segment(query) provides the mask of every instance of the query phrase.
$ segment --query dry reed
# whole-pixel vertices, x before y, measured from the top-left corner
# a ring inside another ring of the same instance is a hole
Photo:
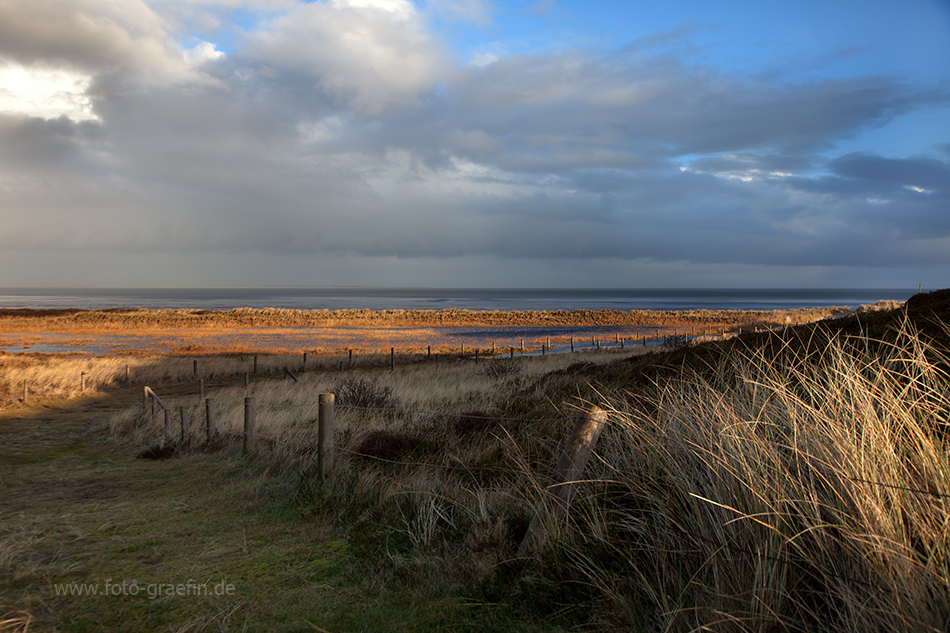
[[[735,356],[712,371],[657,385],[655,395],[629,394],[610,398],[613,427],[592,482],[563,550],[576,571],[634,620],[649,614],[653,626],[667,630],[730,630],[943,631],[950,629],[950,464],[947,445],[950,396],[945,353],[926,344],[908,327],[895,343],[872,345],[862,339],[834,339],[823,349],[807,355],[787,349],[775,356]]]

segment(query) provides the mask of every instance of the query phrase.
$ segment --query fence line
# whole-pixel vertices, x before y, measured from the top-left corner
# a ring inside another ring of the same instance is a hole
[[[576,416],[577,422],[547,485],[543,491],[546,502],[551,504],[551,511],[535,514],[518,549],[518,558],[533,556],[548,532],[543,529],[545,517],[556,525],[567,520],[574,486],[588,481],[581,477],[601,433],[609,422],[607,413],[598,407],[592,406]],[[359,407],[351,405],[336,405],[334,394],[319,394],[318,440],[316,450],[318,475],[322,481],[331,474],[335,465],[335,453],[345,453],[353,456],[398,466],[431,468],[459,472],[487,472],[518,476],[524,473],[516,469],[443,464],[430,462],[394,460],[334,445],[334,408],[385,413],[394,412],[424,414],[495,421],[539,422],[564,421],[571,417],[539,419],[469,416],[465,414],[390,408]],[[860,579],[819,568],[804,562],[781,556],[759,553],[679,528],[684,536],[715,546],[717,550],[713,555],[726,550],[752,558],[760,556],[770,561],[881,591],[886,589]],[[266,440],[278,446],[282,443],[279,437],[257,433],[255,398],[249,395],[245,399],[245,420],[243,433],[228,431],[219,434],[243,439],[243,451],[254,451],[258,440]],[[846,477],[856,482],[887,487],[939,498],[950,498],[950,495],[909,487],[898,486],[851,477]],[[170,409],[149,387],[145,387],[145,396],[152,398],[153,410],[155,402],[160,403],[165,413],[166,439],[170,439]],[[208,443],[216,436],[213,401],[206,399]],[[181,443],[187,444],[188,417],[185,409],[181,407]],[[296,408],[271,406],[271,409]]]
[[[518,418],[472,415],[467,413],[380,407],[365,407],[335,404],[331,405],[336,409],[384,413],[396,413],[414,415],[428,415],[438,417],[449,417],[500,422],[544,423],[568,421],[575,416],[563,416],[555,418]],[[895,489],[936,498],[950,498],[950,494],[942,493],[916,488],[883,483],[849,476],[844,477],[855,482]],[[265,436],[256,432],[256,412],[259,407],[273,411],[312,408],[314,403],[299,405],[272,405],[268,404],[258,405],[251,396],[254,419],[252,423],[254,434],[256,438],[279,442],[278,438]],[[165,412],[166,424],[166,440],[170,440],[171,410],[150,387],[145,387],[146,400],[152,397],[152,414],[154,418],[156,401]],[[209,443],[215,433],[214,404],[210,398],[206,400],[206,415]],[[340,448],[338,450],[381,461],[389,461],[367,454],[360,454],[348,449]],[[242,433],[225,433],[219,435],[231,435],[235,437],[243,437]],[[415,462],[405,462],[391,461],[395,464],[410,465]],[[419,464],[435,467],[444,467],[439,465],[419,463]],[[145,408],[149,408],[146,402]]]
[[[424,352],[410,351],[400,352],[394,347],[390,347],[388,364],[394,371],[397,365],[396,356],[424,357],[428,361],[439,363],[441,355],[475,361],[503,359],[510,354],[513,359],[517,348],[521,356],[544,356],[548,354],[574,353],[581,338],[572,337],[555,340],[560,346],[552,346],[549,336],[538,347],[528,348],[522,338],[520,347],[500,345],[496,340],[490,340],[490,347],[469,346],[470,352],[466,349],[465,342],[458,342],[460,352],[434,353],[430,344]],[[653,346],[688,343],[692,339],[700,337],[724,337],[728,334],[748,332],[750,326],[738,326],[734,328],[720,328],[721,332],[697,327],[665,328],[671,332],[660,337],[659,332],[663,328],[650,326],[615,326],[653,329],[655,335],[639,334],[629,338],[615,334],[612,346],[608,346],[607,339],[592,337],[588,348],[580,351],[625,350],[627,342],[633,347],[639,342],[644,349],[651,340]],[[239,376],[244,373],[245,387],[249,386],[251,376],[263,373],[279,373],[298,382],[298,377],[290,365],[276,368],[263,368],[259,366],[257,353],[249,358],[253,364],[253,370],[238,370],[222,375]],[[193,359],[189,371],[185,370],[176,380],[182,381],[189,375],[199,386],[199,395],[203,396],[203,382],[198,359]],[[354,367],[354,349],[338,353],[326,353],[316,352],[318,356],[331,357],[346,354],[349,361],[339,360],[339,371]],[[308,361],[308,351],[303,351],[301,365],[294,365],[298,371],[331,370],[329,366],[321,366]],[[93,372],[81,371],[79,377],[79,391],[83,393],[90,385]],[[23,380],[21,399],[24,403],[39,391],[35,384],[31,395],[29,381]],[[127,363],[123,368],[125,386],[132,383],[132,369]],[[103,380],[106,385],[121,382],[120,374],[115,374]],[[381,349],[371,350],[361,350],[368,356],[379,357],[385,354]],[[273,356],[286,356],[289,354],[276,354]]]

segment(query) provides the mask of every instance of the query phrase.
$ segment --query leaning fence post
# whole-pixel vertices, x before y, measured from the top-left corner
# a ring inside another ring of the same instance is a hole
[[[215,423],[216,425],[215,416],[215,412],[213,399],[209,398],[206,401],[206,421],[207,443],[211,443],[216,433]]]
[[[319,394],[318,423],[318,471],[320,479],[325,479],[332,471],[334,467],[334,414],[335,394]]]
[[[590,456],[607,422],[607,413],[595,405],[585,412],[579,415],[567,445],[559,460],[550,484],[545,489],[545,505],[551,504],[551,509],[548,515],[551,521],[550,527],[554,527],[566,518],[575,485],[585,469]],[[518,557],[529,556],[541,542],[544,534],[543,529],[542,514],[538,514],[533,519],[518,551]]]
[[[25,404],[28,400],[28,381],[24,380],[23,383],[23,396],[22,400]]]
[[[245,398],[245,412],[244,429],[243,448],[244,452],[249,452],[255,449],[256,443],[256,420],[255,399],[252,395]]]

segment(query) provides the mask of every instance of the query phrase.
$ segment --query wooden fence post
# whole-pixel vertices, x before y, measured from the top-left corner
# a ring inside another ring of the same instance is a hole
[[[574,343],[574,339],[573,335],[570,339],[570,346],[572,354],[575,350]]]
[[[244,428],[243,449],[245,453],[249,452],[255,449],[256,445],[256,421],[255,398],[251,396],[245,397],[245,413]]]
[[[22,400],[25,404],[28,400],[28,381],[24,380],[23,383],[23,396]]]
[[[246,391],[249,387],[249,376],[247,372],[245,372],[244,375],[244,385]]]
[[[319,394],[318,423],[318,471],[320,479],[325,479],[332,471],[334,467],[334,414],[335,394]]]
[[[198,376],[198,360],[194,360],[193,363],[193,376],[196,380]]]
[[[395,370],[395,362],[394,347],[391,347],[391,356],[390,360],[391,370]]]
[[[189,419],[189,415],[187,410],[183,406],[180,410],[181,430],[181,439],[180,441],[182,445],[188,444],[187,443],[188,438],[187,434],[187,430]]]
[[[199,391],[199,399],[203,399],[205,394],[205,390],[204,379],[199,379],[198,384],[199,388],[198,393]]]
[[[549,521],[549,528],[556,528],[567,516],[575,485],[582,475],[591,454],[607,422],[607,412],[593,405],[588,411],[579,415],[566,447],[560,458],[550,483],[544,491],[545,506],[550,505],[550,511],[545,513]],[[529,556],[542,541],[544,534],[543,514],[539,513],[533,519],[518,551],[518,557]]]
[[[81,376],[80,391],[84,391],[86,386],[85,378],[86,374],[85,372],[81,372]]]
[[[216,434],[216,426],[214,402],[210,397],[206,401],[206,431],[207,443],[211,444]]]
[[[258,373],[258,356],[254,354],[253,361],[253,373],[256,374]]]
[[[126,385],[129,385],[131,381],[130,380],[130,369],[129,365],[126,365],[125,370],[125,381]]]
[[[164,427],[164,436],[166,442],[171,441],[171,428],[172,426],[171,411],[165,407],[164,412],[165,416]],[[154,407],[154,401],[153,403],[153,409]]]

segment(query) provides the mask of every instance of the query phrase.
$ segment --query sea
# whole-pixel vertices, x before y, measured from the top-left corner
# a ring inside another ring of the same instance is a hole
[[[86,309],[93,310],[121,308],[227,310],[242,308],[275,308],[305,310],[367,309],[372,310],[427,310],[450,309],[515,311],[520,310],[653,310],[657,311],[707,309],[763,310],[838,306],[856,307],[884,300],[904,302],[919,289],[900,289],[523,289],[499,288],[306,287],[108,288],[85,287],[0,288],[0,309],[20,308],[41,309]]]

